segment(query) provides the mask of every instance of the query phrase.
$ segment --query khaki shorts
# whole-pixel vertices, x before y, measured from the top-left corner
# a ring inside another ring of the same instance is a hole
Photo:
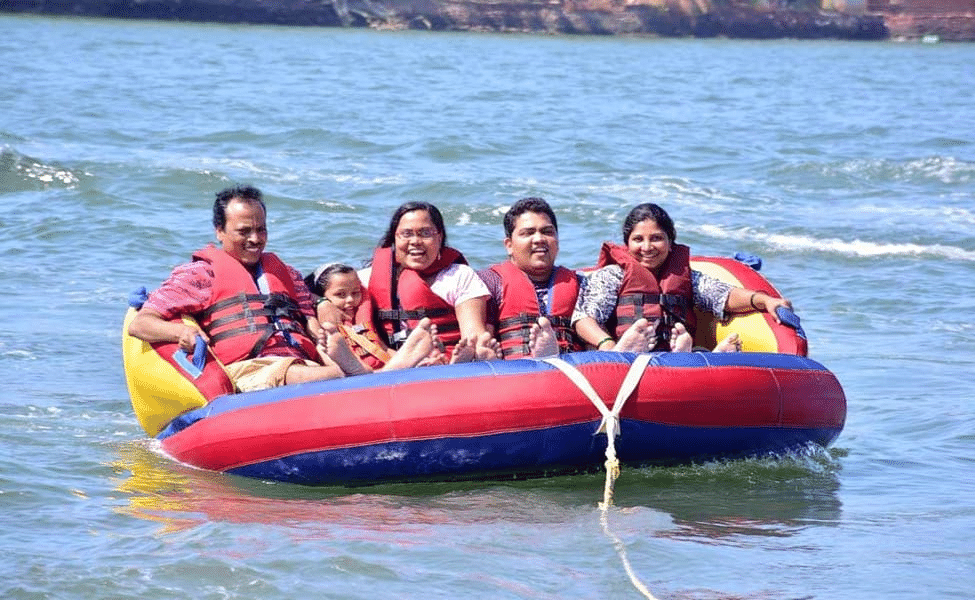
[[[322,366],[314,362],[293,357],[285,357],[269,356],[239,361],[226,365],[226,370],[230,378],[234,383],[238,391],[243,392],[262,390],[284,385],[287,370],[295,363],[311,366]]]

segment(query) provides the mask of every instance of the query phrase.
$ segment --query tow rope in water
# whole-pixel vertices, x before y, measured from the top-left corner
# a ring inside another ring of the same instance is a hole
[[[639,354],[632,364],[618,391],[612,410],[608,409],[606,405],[583,374],[574,366],[559,358],[548,358],[543,361],[559,369],[592,403],[602,415],[602,420],[596,433],[606,433],[607,439],[606,459],[605,463],[606,473],[603,501],[598,504],[601,512],[600,521],[604,534],[612,540],[629,578],[634,587],[650,600],[657,600],[634,572],[626,554],[625,545],[609,528],[608,513],[612,503],[615,482],[621,471],[615,448],[615,438],[620,435],[619,415],[626,401],[636,388],[652,356],[648,354]]]

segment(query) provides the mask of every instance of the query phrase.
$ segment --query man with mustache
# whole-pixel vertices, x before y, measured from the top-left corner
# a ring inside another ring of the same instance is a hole
[[[261,192],[251,186],[237,186],[217,193],[213,208],[213,223],[220,248],[210,245],[194,253],[192,262],[176,267],[168,279],[149,296],[129,325],[128,332],[132,336],[153,344],[175,344],[188,353],[193,353],[199,336],[224,366],[237,391],[252,391],[287,384],[342,377],[344,370],[316,347],[318,341],[326,351],[334,336],[325,332],[316,319],[309,292],[299,272],[264,250],[267,240],[266,209]],[[193,317],[198,325],[184,322],[182,316]]]

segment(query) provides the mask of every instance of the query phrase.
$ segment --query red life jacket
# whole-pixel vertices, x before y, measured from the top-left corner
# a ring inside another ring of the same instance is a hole
[[[461,338],[455,308],[434,293],[424,279],[431,277],[454,263],[468,264],[461,252],[449,247],[443,248],[438,259],[421,273],[411,269],[399,269],[399,276],[394,281],[394,247],[376,249],[373,256],[371,273],[368,285],[369,298],[374,308],[373,317],[378,330],[385,332],[388,345],[393,349],[399,348],[420,320],[427,316],[437,327],[438,335],[446,349],[446,354],[449,359],[453,348]],[[401,329],[404,321],[408,324],[406,329]]]
[[[498,309],[497,335],[505,358],[517,358],[531,355],[528,343],[531,326],[536,323],[542,313],[534,285],[528,276],[512,262],[507,261],[489,267],[501,277],[501,297]],[[571,327],[571,318],[578,295],[578,279],[574,272],[562,267],[556,267],[549,282],[549,310],[547,316],[551,322],[559,344],[560,352],[568,352],[579,349]]]
[[[319,362],[315,343],[308,337],[304,326],[305,318],[295,300],[297,294],[291,277],[285,264],[272,253],[263,253],[260,264],[267,281],[270,294],[261,294],[250,272],[239,261],[220,249],[210,246],[193,254],[194,260],[203,260],[210,264],[215,273],[210,306],[202,313],[200,324],[209,337],[214,354],[225,364],[266,355],[301,355],[305,358]],[[276,352],[284,346],[291,347]]]
[[[628,327],[641,318],[662,321],[657,330],[658,342],[654,350],[669,350],[669,339],[671,327],[678,321],[684,324],[690,334],[694,337],[696,326],[696,318],[693,305],[694,298],[688,246],[674,243],[657,277],[634,258],[625,246],[603,243],[597,267],[615,264],[623,267],[623,281],[619,294],[614,315],[607,324],[618,338]]]

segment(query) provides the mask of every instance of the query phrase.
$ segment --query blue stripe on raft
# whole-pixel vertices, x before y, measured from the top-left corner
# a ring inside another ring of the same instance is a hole
[[[640,464],[680,464],[717,458],[729,459],[781,454],[805,447],[811,443],[826,447],[840,435],[841,428],[736,427],[700,428],[672,426],[624,419],[621,423],[621,434],[616,443],[617,454],[622,462],[634,462],[633,457],[666,457],[666,460],[643,459]]]
[[[714,367],[737,366],[786,370],[829,371],[822,364],[806,357],[788,354],[747,352],[715,353],[709,352],[669,352],[667,353],[657,353],[651,361],[649,366],[688,367]],[[628,362],[632,362],[632,355]],[[599,354],[612,354],[604,352]]]
[[[352,485],[427,480],[482,480],[565,474],[599,470],[605,459],[606,439],[604,434],[593,435],[597,422],[539,430],[464,438],[453,438],[385,443],[368,446],[304,453],[228,470],[231,474],[305,485]],[[723,459],[775,455],[805,448],[811,442],[826,445],[839,435],[840,429],[806,428],[690,428],[623,420],[621,437],[617,438],[617,455],[626,466],[670,465],[704,461],[719,457]],[[639,461],[627,457],[642,456]]]
[[[605,436],[593,436],[599,421],[523,432],[496,434],[485,436],[390,442],[372,445],[304,453],[231,469],[226,472],[244,476],[308,485],[345,484],[364,484],[380,482],[463,479],[525,475],[552,474],[585,470],[587,466],[595,469],[604,460]]]
[[[175,418],[156,436],[160,440],[179,432],[201,419],[249,407],[286,401],[296,397],[342,391],[381,388],[407,383],[475,378],[488,378],[499,375],[513,375],[548,371],[556,368],[546,363],[532,359],[477,362],[465,364],[408,369],[333,380],[291,385],[260,391],[222,396],[203,407],[185,413]],[[748,366],[774,369],[827,371],[824,366],[808,358],[794,355],[770,353],[717,353],[683,352],[679,353],[656,353],[648,366],[696,368],[728,366]],[[599,351],[588,351],[561,355],[563,360],[576,366],[599,363],[614,363],[631,364],[637,354]]]
[[[703,367],[742,366],[790,370],[803,370],[828,371],[825,366],[809,358],[790,354],[749,352],[716,353],[708,352],[659,352],[654,354],[648,366],[687,367]],[[589,351],[562,355],[560,358],[571,364],[578,366],[601,362],[632,363],[637,354],[600,351]]]

